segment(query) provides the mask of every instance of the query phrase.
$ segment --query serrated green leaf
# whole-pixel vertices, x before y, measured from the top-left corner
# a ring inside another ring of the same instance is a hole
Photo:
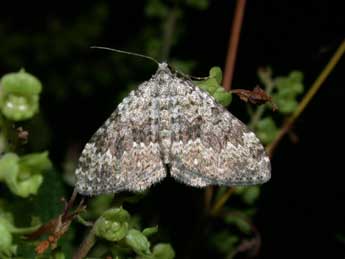
[[[299,94],[303,92],[304,88],[303,83],[303,74],[299,71],[293,71],[286,77],[278,77],[275,79],[275,83],[278,90],[278,95],[283,96],[290,96],[294,98]]]
[[[149,255],[151,254],[150,249],[150,243],[145,235],[139,231],[134,229],[130,229],[132,230],[129,230],[125,238],[125,240],[126,244],[132,248],[137,254],[142,256]]]
[[[261,141],[264,144],[268,144],[272,142],[276,137],[278,133],[278,129],[272,117],[265,117],[258,122],[255,128],[255,131],[258,137]]]
[[[293,112],[298,107],[298,103],[295,99],[291,98],[282,98],[278,95],[274,95],[273,98],[274,103],[278,106],[279,112],[283,114],[289,114]]]
[[[213,96],[219,104],[223,105],[225,107],[229,105],[230,105],[231,101],[232,101],[232,97],[231,93],[227,92],[223,87],[219,87],[214,93]]]
[[[222,82],[222,77],[223,77],[221,68],[217,66],[210,68],[209,74],[210,78],[215,78],[218,84],[220,85]]]
[[[300,71],[292,71],[291,73],[290,71],[289,78],[292,80],[296,82],[302,82],[304,77],[303,73]]]
[[[171,245],[170,244],[160,243],[156,245],[155,245],[153,249],[153,258],[156,259],[174,259],[175,257],[175,252]]]
[[[145,228],[142,232],[144,235],[148,237],[158,232],[158,226],[154,226],[154,227]]]

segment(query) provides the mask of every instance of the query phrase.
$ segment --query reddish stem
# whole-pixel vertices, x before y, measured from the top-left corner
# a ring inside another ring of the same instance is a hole
[[[223,86],[228,92],[231,88],[232,81],[233,75],[235,62],[236,60],[236,56],[239,40],[240,34],[243,18],[245,8],[246,0],[238,0],[237,3],[231,31],[231,34],[229,42],[228,52],[227,56],[223,82]]]

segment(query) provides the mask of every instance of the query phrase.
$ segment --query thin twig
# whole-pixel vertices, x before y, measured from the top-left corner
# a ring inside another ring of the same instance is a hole
[[[95,227],[93,227],[85,238],[77,251],[73,256],[73,259],[82,259],[86,257],[88,253],[94,245],[96,241],[95,231]]]
[[[223,82],[223,86],[228,92],[231,88],[233,75],[238,45],[243,18],[245,8],[246,0],[238,0],[237,3],[231,31],[231,34],[229,42],[228,52],[227,56],[225,69]]]
[[[212,208],[211,213],[211,215],[216,216],[224,205],[229,198],[233,193],[235,190],[235,188],[231,187],[229,188],[228,188],[226,192],[217,200]]]
[[[312,99],[319,89],[336,65],[344,53],[345,51],[345,41],[344,39],[328,63],[312,85],[307,93],[299,104],[297,108],[294,112],[286,121],[283,126],[280,130],[275,139],[267,148],[268,153],[271,158],[274,151],[277,146],[284,136],[290,129],[296,120],[301,114]]]

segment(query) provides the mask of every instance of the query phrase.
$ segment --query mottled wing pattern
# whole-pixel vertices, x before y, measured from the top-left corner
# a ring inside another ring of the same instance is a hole
[[[145,189],[166,176],[166,171],[161,158],[161,151],[157,136],[158,133],[157,124],[152,113],[152,102],[150,98],[146,98],[152,94],[147,82],[141,85],[120,103],[115,111],[108,119],[101,128],[100,127],[84,148],[80,157],[76,173],[76,188],[79,193],[87,195],[94,195],[104,193],[115,193],[123,190],[140,191]]]
[[[184,77],[179,77],[171,72],[166,63],[162,63],[150,80],[142,84],[119,104],[116,110],[99,130],[95,133],[82,152],[76,172],[77,183],[76,188],[79,193],[89,195],[104,193],[114,193],[122,190],[139,191],[146,189],[166,176],[166,164],[170,169],[171,175],[176,179],[192,186],[201,187],[208,185],[248,185],[266,182],[270,177],[270,163],[262,145],[257,138],[246,126],[220,105],[208,94],[194,85],[192,81]]]
[[[210,96],[205,92],[197,87],[190,80],[182,80],[175,78],[170,86],[176,99],[172,113],[172,117],[174,122],[171,152],[171,175],[178,180],[192,186],[201,187],[209,185],[224,185],[228,186],[257,184],[266,182],[270,177],[270,162],[258,138],[240,121],[220,105]]]

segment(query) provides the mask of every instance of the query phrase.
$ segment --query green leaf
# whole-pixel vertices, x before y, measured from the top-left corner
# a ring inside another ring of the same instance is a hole
[[[169,11],[168,7],[161,1],[157,0],[149,0],[147,4],[146,5],[145,12],[147,16],[152,17],[157,17],[162,18],[167,16]]]
[[[209,1],[207,0],[187,0],[186,3],[189,6],[199,10],[205,10],[207,9],[209,5]]]
[[[278,95],[274,95],[273,98],[274,103],[278,106],[279,112],[283,114],[289,114],[293,112],[298,106],[298,102],[292,97],[284,98],[286,97],[279,96],[279,93]]]
[[[232,101],[232,97],[231,93],[227,92],[223,87],[219,87],[214,93],[213,95],[217,102],[225,107],[229,105],[230,105],[231,101]]]
[[[229,214],[224,217],[224,219],[225,223],[229,224],[234,225],[242,232],[246,234],[249,234],[251,231],[251,226],[246,216],[242,213],[232,213],[234,214]]]
[[[220,85],[222,82],[222,71],[220,67],[216,66],[210,69],[209,74],[210,78],[215,78],[218,84]]]
[[[39,174],[31,174],[30,170],[26,171],[21,171],[22,167],[20,165],[20,159],[16,154],[12,153],[6,153],[0,160],[0,180],[6,183],[11,192],[21,197],[27,197],[31,194],[36,194],[40,186],[43,181],[43,176]],[[41,173],[40,171],[36,173]]]
[[[278,77],[275,79],[275,83],[278,90],[278,94],[282,95],[282,91],[284,90],[284,96],[288,95],[294,98],[298,95],[302,93],[304,89],[303,82],[303,73],[299,71],[293,71],[286,77]]]
[[[235,245],[238,243],[239,239],[239,238],[228,231],[227,230],[223,230],[212,235],[211,236],[210,242],[211,246],[215,247],[220,253],[227,254],[234,250],[235,249]]]
[[[41,173],[42,173],[50,169],[52,169],[52,164],[48,156],[48,152],[46,150],[45,152],[39,153],[34,153],[22,156],[20,159],[19,164],[21,172],[22,171],[27,170],[34,174]]]
[[[276,137],[276,136],[278,133],[278,129],[272,117],[265,117],[258,122],[255,128],[255,130],[256,134],[263,144],[268,144],[272,142]]]
[[[300,71],[292,71],[291,73],[290,71],[289,78],[292,80],[296,82],[302,82],[304,77],[303,73]]]
[[[59,251],[54,251],[53,254],[52,259],[65,259],[66,258],[63,252]]]
[[[122,239],[127,235],[128,231],[128,223],[130,216],[128,212],[122,208],[113,208],[104,212],[102,216],[95,222],[95,232],[96,236],[103,238],[109,241],[118,241]]]
[[[215,91],[219,88],[219,86],[217,82],[216,78],[208,78],[208,79],[201,81],[196,81],[194,82],[197,86],[205,91],[206,91],[210,94],[213,95]]]
[[[0,256],[2,253],[10,255],[13,243],[12,245],[13,240],[11,232],[10,233],[8,225],[9,223],[3,218],[2,217],[1,213],[0,216]]]
[[[139,231],[134,229],[130,229],[132,230],[129,230],[126,236],[125,240],[128,246],[130,246],[137,254],[142,256],[149,255],[151,254],[150,249],[150,243],[145,235]]]
[[[258,186],[249,186],[251,187],[247,187],[245,191],[242,195],[242,197],[243,201],[249,205],[253,205],[254,203],[258,198],[260,194],[260,187]]]
[[[158,232],[158,226],[154,226],[154,227],[145,228],[142,232],[146,237],[148,237]]]
[[[171,259],[175,258],[175,254],[174,250],[170,244],[160,243],[156,245],[155,245],[153,249],[153,258],[156,259]]]

